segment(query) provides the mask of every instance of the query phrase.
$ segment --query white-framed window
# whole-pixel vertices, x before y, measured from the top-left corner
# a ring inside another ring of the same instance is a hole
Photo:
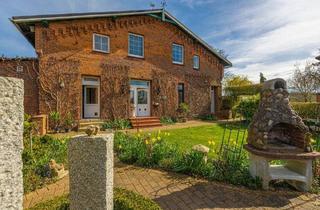
[[[128,40],[128,55],[130,56],[142,58],[144,57],[144,37],[142,35],[132,34],[134,33],[129,33]]]
[[[198,70],[200,67],[200,60],[198,59],[200,59],[198,55],[194,55],[193,58],[193,68]]]
[[[172,44],[172,62],[176,64],[183,64],[184,60],[183,57],[184,59],[184,47],[182,45],[176,44]]]
[[[110,51],[110,41],[109,36],[97,34],[93,34],[93,50],[96,51],[100,52],[109,53]]]

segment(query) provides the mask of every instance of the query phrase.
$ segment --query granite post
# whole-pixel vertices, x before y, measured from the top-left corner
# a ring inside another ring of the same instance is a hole
[[[22,164],[23,136],[23,128],[24,108],[23,104],[24,92],[24,87],[23,80],[14,78],[4,77],[0,77],[0,209],[21,210],[23,209],[23,187]]]
[[[70,210],[85,210],[89,209],[102,210],[113,210],[113,138],[114,138],[113,134],[100,134],[102,135],[91,136],[83,135],[74,137],[68,144],[69,171],[70,179]]]

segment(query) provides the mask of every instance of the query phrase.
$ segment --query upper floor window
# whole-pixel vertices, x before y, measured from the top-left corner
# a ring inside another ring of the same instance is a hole
[[[174,44],[172,46],[172,59],[173,63],[178,64],[183,64],[184,50],[182,45]]]
[[[129,43],[128,52],[129,56],[138,57],[144,57],[144,37],[140,35],[133,34],[129,34]]]
[[[108,36],[97,34],[93,34],[93,50],[96,51],[102,52],[109,53],[109,42],[110,44],[109,38]]]
[[[200,66],[199,57],[198,55],[194,55],[193,58],[193,68],[198,70]]]

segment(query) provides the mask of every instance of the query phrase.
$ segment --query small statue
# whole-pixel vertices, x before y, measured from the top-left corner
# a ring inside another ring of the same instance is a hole
[[[49,166],[51,177],[55,177],[62,178],[66,173],[65,168],[64,170],[64,165],[62,164],[57,164],[55,160],[53,159],[51,159],[48,164]]]
[[[90,125],[90,127],[89,125],[85,131],[85,133],[89,136],[97,135],[97,134],[99,131],[99,127],[98,126]]]
[[[309,132],[305,134],[305,152],[311,152],[313,151],[312,147],[312,143],[313,139],[312,138],[312,134]]]

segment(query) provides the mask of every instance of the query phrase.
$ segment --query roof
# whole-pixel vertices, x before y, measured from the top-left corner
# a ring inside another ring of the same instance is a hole
[[[52,14],[43,15],[21,16],[12,16],[11,21],[17,28],[34,47],[35,43],[35,35],[30,26],[34,26],[35,23],[45,21],[50,21],[78,19],[98,18],[105,17],[128,16],[139,15],[159,15],[164,13],[165,21],[175,24],[188,34],[195,39],[206,48],[215,55],[222,60],[226,67],[231,67],[232,63],[226,58],[218,52],[211,46],[194,33],[172,15],[168,11],[161,9],[153,9],[149,10],[137,10],[121,11],[101,12],[79,13]],[[152,17],[158,17],[154,16]]]

